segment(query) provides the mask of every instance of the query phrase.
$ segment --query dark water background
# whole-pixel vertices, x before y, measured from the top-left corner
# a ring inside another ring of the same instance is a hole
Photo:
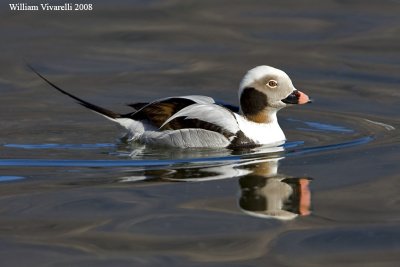
[[[93,1],[94,11],[50,12],[10,12],[8,5],[12,1],[0,1],[0,266],[398,266],[400,261],[400,168],[399,163],[400,1],[143,1]],[[280,112],[280,122],[289,140],[284,151],[270,151],[264,148],[248,151],[204,149],[184,150],[148,148],[121,143],[118,138],[120,132],[112,123],[84,109],[50,88],[26,67],[26,60],[58,85],[90,101],[121,112],[130,110],[123,104],[174,95],[201,94],[236,103],[238,83],[245,71],[257,65],[266,64],[285,70],[292,78],[296,87],[310,95],[316,101],[311,105],[290,108]]]

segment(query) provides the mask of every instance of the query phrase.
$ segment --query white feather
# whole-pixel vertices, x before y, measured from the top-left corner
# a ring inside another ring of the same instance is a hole
[[[199,95],[190,95],[186,96],[180,96],[175,98],[181,98],[193,100],[195,102],[199,104],[211,104],[215,103],[215,100],[212,98],[207,96]]]
[[[189,119],[197,119],[217,125],[232,133],[235,133],[240,130],[239,126],[233,113],[222,107],[217,105],[211,104],[193,104],[183,109],[176,113],[167,120],[164,123],[160,128],[161,128],[168,123],[174,119],[178,117],[186,117]]]

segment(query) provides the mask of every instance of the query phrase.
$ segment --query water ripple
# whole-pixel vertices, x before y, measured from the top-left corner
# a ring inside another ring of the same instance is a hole
[[[94,149],[111,148],[116,147],[116,145],[111,143],[106,143],[84,144],[63,144],[48,143],[44,144],[5,144],[4,147],[12,148],[29,149],[84,149],[82,150],[90,149]]]
[[[51,143],[41,144],[4,144],[3,147],[14,149],[37,150],[84,150],[101,149],[100,153],[113,157],[117,156],[124,159],[119,160],[109,159],[98,159],[94,160],[88,159],[53,159],[39,158],[44,153],[33,159],[27,157],[23,158],[16,158],[0,159],[0,166],[15,167],[73,167],[104,168],[127,167],[138,168],[161,167],[176,167],[181,165],[187,168],[200,165],[205,166],[220,164],[230,164],[241,163],[251,160],[266,158],[274,158],[284,156],[294,156],[340,149],[367,144],[373,142],[379,144],[377,141],[388,140],[392,138],[394,127],[385,123],[344,115],[336,115],[335,123],[327,122],[321,122],[317,120],[285,119],[291,124],[289,129],[295,129],[297,136],[301,140],[286,142],[283,146],[275,147],[260,147],[252,149],[233,150],[225,149],[168,149],[125,143],[116,144],[108,143],[80,144],[55,144]],[[310,117],[311,113],[306,116]],[[329,117],[333,117],[332,113]]]
[[[256,153],[241,155],[237,156],[233,155],[218,157],[192,158],[167,160],[163,159],[151,160],[59,160],[37,159],[0,159],[0,166],[15,167],[19,166],[30,167],[100,167],[104,168],[111,167],[140,167],[163,166],[168,166],[182,164],[191,164],[195,163],[206,164],[210,163],[214,164],[223,163],[231,163],[237,161],[242,161],[247,159],[264,158],[273,156],[271,148],[267,148],[261,149]],[[321,146],[293,149],[286,151],[287,156],[292,156],[301,154],[312,153],[329,150],[333,150],[353,146],[365,144],[374,140],[371,136],[365,137],[346,142]],[[276,147],[274,152],[279,152],[283,150],[281,147]]]

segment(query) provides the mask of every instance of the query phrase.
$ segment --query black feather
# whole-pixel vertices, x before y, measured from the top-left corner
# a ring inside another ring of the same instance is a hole
[[[106,116],[114,119],[117,118],[121,117],[121,115],[112,111],[93,104],[88,102],[69,93],[51,82],[43,76],[30,65],[28,64],[26,65],[37,75],[55,89],[64,94],[74,99],[81,105],[89,109]]]

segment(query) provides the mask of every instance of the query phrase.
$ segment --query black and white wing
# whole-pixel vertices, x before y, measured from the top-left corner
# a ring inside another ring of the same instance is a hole
[[[186,96],[172,97],[162,99],[149,103],[141,103],[129,104],[129,106],[133,107],[138,110],[131,113],[125,114],[120,117],[131,119],[137,121],[146,121],[147,123],[159,128],[163,125],[165,121],[178,112],[183,109],[191,105],[196,104],[214,104],[214,99],[210,97],[204,96],[195,95]],[[163,128],[165,130],[175,128],[168,125]]]
[[[240,129],[237,120],[233,113],[229,110],[225,108],[218,105],[212,104],[193,104],[179,111],[169,118],[161,125],[161,129],[168,125],[174,129],[181,129],[196,128],[213,131],[219,133],[223,135],[229,139],[234,136]]]
[[[196,103],[189,103],[192,99],[172,98],[158,102],[149,104],[145,106],[132,116],[133,119],[140,119],[150,121],[153,125],[159,128],[151,131],[144,132],[139,138],[141,142],[149,144],[160,144],[177,147],[228,147],[237,136],[237,133],[240,131],[238,123],[233,112],[221,106],[215,104],[211,101],[199,101]]]

